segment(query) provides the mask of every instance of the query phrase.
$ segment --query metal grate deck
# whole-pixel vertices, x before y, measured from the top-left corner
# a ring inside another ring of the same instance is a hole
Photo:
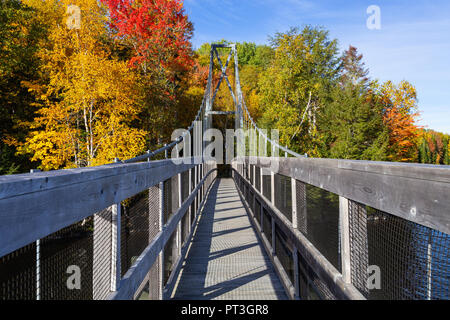
[[[251,224],[232,179],[220,179],[213,186],[197,226],[192,243],[182,267],[172,298],[177,299],[200,300],[220,299],[241,300],[264,300],[287,299],[282,285]]]

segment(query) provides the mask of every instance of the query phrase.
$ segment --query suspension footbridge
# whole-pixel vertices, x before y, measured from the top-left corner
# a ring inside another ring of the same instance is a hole
[[[31,300],[64,299],[303,299],[449,299],[450,283],[450,167],[441,166],[307,158],[284,147],[257,126],[249,113],[242,94],[235,45],[212,45],[208,82],[202,104],[191,126],[167,146],[132,159],[120,160],[104,166],[4,176],[0,176],[0,300],[27,299]],[[206,138],[213,116],[234,116],[235,140],[225,142],[228,150],[233,149],[225,165],[205,153],[213,143]],[[234,104],[234,111],[217,111],[212,109],[218,89],[223,80],[229,88]],[[214,64],[216,57],[222,71],[217,86],[213,86]],[[225,71],[234,58],[234,91]],[[218,48],[231,50],[226,61],[221,61]],[[177,159],[169,159],[169,151],[176,155]],[[165,154],[162,160],[153,159]]]

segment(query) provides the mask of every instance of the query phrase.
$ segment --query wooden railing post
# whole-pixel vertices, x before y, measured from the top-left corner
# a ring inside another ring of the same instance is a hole
[[[274,207],[276,207],[275,202],[275,195],[276,197],[275,188],[275,172],[271,171],[271,202]],[[272,237],[271,241],[272,245],[272,255],[275,256],[276,254],[275,246],[276,244],[275,225],[275,221],[273,217],[271,217],[271,221],[272,225],[271,224],[272,232]]]
[[[161,232],[164,228],[165,222],[164,220],[165,202],[164,194],[165,194],[164,186],[164,182],[160,182],[159,185],[159,197],[160,201],[159,210],[159,223],[160,230]],[[164,280],[164,249],[160,251],[159,258],[159,280],[158,284],[159,292],[158,290],[160,300],[163,300]]]
[[[164,220],[164,182],[160,182],[159,184],[149,189],[149,212],[150,226],[154,228],[153,232],[149,232],[149,242],[153,241],[153,238],[157,232],[161,232],[163,230]],[[162,300],[163,286],[163,281],[164,271],[163,273],[164,249],[159,254],[150,273],[149,282],[149,300]]]
[[[339,221],[340,229],[341,257],[342,275],[344,283],[351,283],[351,268],[350,261],[351,257],[350,252],[350,242],[349,219],[349,200],[341,196],[339,198]]]
[[[194,169],[195,171],[195,187],[197,187],[199,182],[198,175],[198,165],[196,165]],[[198,192],[195,198],[195,204],[196,216],[199,208],[199,199]]]
[[[121,277],[121,204],[119,203],[111,206],[112,213],[111,234],[112,234],[111,241],[111,256],[111,291],[116,291],[118,290]]]
[[[271,215],[271,221],[272,237],[271,241],[272,249],[272,255],[275,256],[276,254],[276,236],[275,231],[276,233],[276,227],[275,220]]]
[[[275,191],[275,174],[272,170],[271,172],[271,199],[270,199],[273,206],[275,206],[275,194],[276,196]]]
[[[181,219],[178,224],[177,229],[177,233],[176,238],[177,236],[177,252],[179,258],[181,255],[181,248],[183,243],[182,234],[182,223],[183,219]],[[178,182],[178,188],[177,193],[178,191],[178,207],[181,208],[183,202],[182,195],[182,173],[177,174]]]
[[[188,170],[188,174],[189,184],[188,188],[189,191],[188,196],[192,193],[194,184],[192,180],[192,174],[193,170],[192,168]],[[192,210],[195,210],[192,205],[190,205],[188,211],[189,216],[188,219],[188,233],[192,232],[191,231],[192,225]]]
[[[294,295],[295,299],[299,299],[300,295],[300,288],[299,277],[298,258],[298,251],[296,246],[294,244],[293,249],[293,254],[294,274]]]
[[[295,178],[291,178],[291,195],[292,215],[292,227],[295,229],[299,228],[298,227],[297,207],[297,195],[296,191],[297,187],[297,182]]]

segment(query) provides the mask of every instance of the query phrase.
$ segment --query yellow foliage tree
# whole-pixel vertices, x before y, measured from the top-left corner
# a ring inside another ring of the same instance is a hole
[[[130,127],[140,110],[139,103],[140,96],[136,84],[140,82],[138,76],[123,62],[111,58],[108,49],[101,41],[101,37],[107,35],[107,15],[104,7],[96,0],[53,0],[49,1],[25,0],[28,4],[38,9],[46,19],[55,19],[47,22],[51,29],[48,45],[42,50],[41,55],[45,62],[45,70],[48,75],[48,84],[38,87],[30,85],[29,90],[35,92],[43,103],[32,126],[34,130],[20,150],[33,154],[32,160],[41,162],[40,166],[43,170],[98,165],[110,162],[115,158],[130,158],[144,151],[146,131]],[[66,10],[70,4],[80,7],[81,19],[79,26],[67,24],[68,15]]]

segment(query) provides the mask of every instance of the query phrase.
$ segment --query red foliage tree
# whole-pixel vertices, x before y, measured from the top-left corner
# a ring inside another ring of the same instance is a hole
[[[193,34],[193,28],[192,24],[185,13],[182,0],[100,0],[109,8],[111,21],[110,26],[117,31],[119,37],[124,37],[131,41],[134,48],[134,54],[129,63],[136,67],[141,65],[145,73],[150,68],[164,69],[167,72],[174,74],[175,72],[189,70],[193,64],[192,51],[190,40]]]

